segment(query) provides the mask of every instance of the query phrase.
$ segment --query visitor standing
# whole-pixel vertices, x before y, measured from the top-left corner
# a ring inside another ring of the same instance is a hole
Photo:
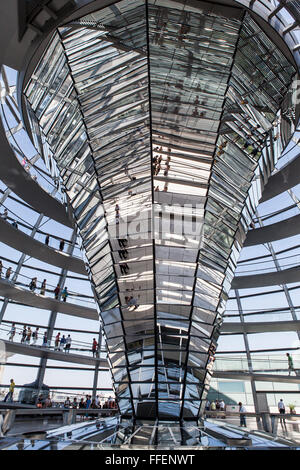
[[[43,337],[43,340],[42,347],[47,347],[48,345],[48,333],[46,330]]]
[[[97,355],[98,343],[94,337],[92,345],[92,349],[93,357],[95,357]]]
[[[86,397],[86,400],[85,405],[86,409],[89,409],[91,406],[91,398],[88,394]],[[85,414],[86,418],[88,418],[88,413]]]
[[[16,327],[14,322],[11,327],[11,329],[9,333],[7,334],[11,335],[9,337],[9,341],[13,341],[16,331]]]
[[[239,403],[240,422],[240,427],[246,427],[246,417],[245,412],[246,414],[246,409],[244,405],[240,402]]]
[[[66,339],[64,334],[60,340],[60,350],[63,350],[65,346],[66,342]]]
[[[72,340],[70,334],[69,334],[66,339],[66,341],[65,352],[68,353],[70,352],[71,344]]]
[[[27,326],[24,325],[22,332],[20,334],[22,335],[21,339],[21,343],[24,343],[27,336]]]
[[[56,287],[54,290],[54,295],[56,300],[58,300],[59,295],[60,291],[60,286],[58,283]]]
[[[66,300],[68,296],[68,294],[67,287],[65,287],[62,292],[62,298],[63,302],[66,302]]]
[[[46,285],[46,279],[44,279],[41,285],[40,295],[45,295]]]
[[[32,331],[30,327],[28,327],[26,338],[25,342],[27,343],[25,344],[30,344],[31,337],[32,335]]]
[[[283,399],[280,399],[279,403],[278,401],[278,410],[280,414],[281,415],[284,415],[285,413],[285,405],[283,401]],[[281,416],[280,416],[280,422],[281,424],[285,424],[285,419]]]
[[[288,353],[286,353],[286,355],[288,359],[288,364],[289,376],[292,370],[293,372],[294,370],[294,366],[292,356]]]
[[[56,335],[55,340],[54,350],[59,350],[60,340],[60,332]]]
[[[32,334],[33,343],[31,344],[35,345],[36,345],[36,344],[38,337],[39,327],[37,327],[35,331]]]
[[[12,273],[12,269],[13,268],[9,267],[6,272],[6,273],[5,277],[8,281]]]
[[[13,396],[15,387],[15,383],[13,379],[10,380],[10,385],[9,390],[7,394],[4,399],[4,403],[5,402],[9,399],[10,402],[14,401],[13,400]]]
[[[31,283],[30,281],[29,287],[32,292],[34,292],[37,286],[37,277],[33,277],[35,278],[32,278]]]
[[[78,408],[81,409],[85,409],[86,405],[85,406],[84,398],[80,398],[82,399],[80,400]]]
[[[69,398],[68,396],[64,403],[64,408],[70,408],[71,406],[71,402]]]
[[[52,403],[50,397],[51,396],[48,396],[45,401],[44,405],[47,409],[48,408],[52,407]]]
[[[78,403],[76,397],[73,399],[72,407],[73,409],[77,409],[78,407]]]

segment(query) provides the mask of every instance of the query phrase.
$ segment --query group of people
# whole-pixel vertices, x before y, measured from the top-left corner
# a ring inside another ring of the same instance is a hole
[[[118,238],[118,243],[121,249],[117,251],[121,260],[126,260],[128,256],[128,250],[126,249],[128,245],[128,240],[124,238]],[[127,275],[130,269],[127,263],[123,262],[119,264],[120,268],[121,274]],[[120,217],[119,211],[119,207],[117,203],[115,208],[116,212],[116,220],[119,220],[119,215]]]
[[[108,398],[102,406],[101,404],[99,396],[92,399],[92,395],[86,395],[86,399],[82,398],[78,402],[76,396],[72,402],[68,396],[65,401],[63,407],[67,409],[112,409],[116,408],[116,401],[111,397]],[[226,411],[226,406],[223,399],[221,401],[217,400],[210,403],[207,399],[205,410],[208,411]],[[246,409],[242,402],[238,402],[240,418],[240,427],[246,427]],[[13,401],[13,396],[16,384],[12,378],[10,382],[9,390],[4,399],[3,402]],[[45,408],[52,407],[52,402],[49,395],[44,401],[41,397],[38,399],[37,408]],[[285,405],[282,398],[278,403],[278,410],[281,415],[285,415]],[[280,423],[285,425],[285,418],[280,415]],[[57,335],[56,340],[56,346],[60,342]]]
[[[54,292],[54,296],[56,300],[59,300],[60,291],[61,293],[61,297],[63,302],[67,302],[66,301],[69,294],[68,289],[66,286],[61,292],[61,290],[60,283],[59,285],[58,283],[53,292]]]
[[[51,340],[48,336],[48,332],[46,330],[43,335],[39,330],[39,326],[34,329],[33,330],[30,326],[24,325],[22,330],[18,333],[21,335],[21,343],[29,345],[35,346],[39,338],[42,338],[42,347],[48,347]],[[65,335],[58,332],[55,337],[54,342],[54,351],[64,351],[65,353],[69,353],[71,348],[72,342],[71,334]],[[97,340],[93,337],[91,352],[92,350],[93,357],[99,357],[99,344]],[[17,332],[16,324],[12,322],[11,330],[7,333],[9,336],[9,341],[14,341],[14,338]]]
[[[214,401],[214,400],[210,403],[207,399],[206,406],[206,411],[225,411],[226,407],[224,400],[223,399],[220,401],[218,400]]]
[[[32,339],[32,345],[36,345],[39,335],[39,327],[38,327],[34,330],[31,329],[31,327],[26,327],[28,326],[24,325],[23,330],[19,333],[21,336],[21,343],[30,344]],[[16,332],[16,327],[14,322],[9,333],[10,335],[10,342],[11,340],[12,342]]]
[[[206,115],[206,111],[199,111],[198,109],[199,105],[202,106],[206,106],[207,104],[208,103],[204,100],[203,99],[200,103],[199,96],[197,95],[195,99],[193,104],[195,105],[192,115],[194,117],[203,117]]]
[[[67,302],[66,301],[69,294],[68,289],[66,286],[62,291],[61,290],[60,284],[57,284],[57,285],[53,291],[54,292],[54,296],[56,300],[59,300],[59,296],[61,292],[61,297],[61,298],[63,302]],[[37,288],[37,281],[38,283],[37,277],[33,277],[30,283],[29,284],[29,288],[33,293]],[[47,281],[45,278],[41,284],[40,293],[40,295],[45,295]]]
[[[68,289],[66,286],[62,291],[61,290],[60,284],[57,284],[57,285],[54,290],[53,289],[55,299],[57,300],[59,299],[60,291],[61,293],[61,298],[63,302],[67,302],[66,301],[69,294]],[[29,284],[29,289],[33,292],[36,290],[37,286],[37,277],[33,277],[30,283]],[[41,284],[40,293],[40,295],[45,295],[47,281],[45,278]]]
[[[5,277],[6,280],[9,280],[11,275],[13,271],[12,272],[12,267],[8,267],[6,270]],[[2,277],[3,265],[2,260],[0,260],[0,278]]]
[[[128,254],[128,250],[126,248],[128,245],[128,240],[123,238],[118,238],[118,243],[121,249],[122,250],[118,250],[118,253],[120,257],[120,259],[124,260],[127,259]],[[119,263],[121,274],[127,275],[129,271],[129,267],[127,263]],[[118,205],[115,207],[119,207]]]
[[[61,288],[59,283],[57,285],[54,290],[53,289],[55,299],[57,300],[59,299],[59,295],[61,294],[61,298],[63,302],[66,302],[67,298],[69,295],[68,289],[66,286],[61,292]],[[31,291],[34,292],[37,288],[38,281],[37,277],[33,277],[30,282],[28,286]],[[45,295],[47,284],[47,280],[45,279],[41,282],[40,291],[40,295]],[[12,267],[8,267],[6,270],[5,277],[6,280],[9,280],[13,272]],[[2,277],[3,265],[2,260],[0,260],[0,278]]]
[[[219,411],[220,412],[225,412],[226,410],[226,406],[224,400],[222,399],[223,400],[218,400],[214,401],[214,400],[210,403],[207,399],[205,408],[206,412],[212,411],[215,412]],[[246,427],[246,409],[244,405],[240,402],[238,404],[239,408],[240,420],[240,427]]]
[[[86,395],[86,397],[78,400],[75,396],[72,401],[69,397],[64,401],[63,406],[64,409],[116,409],[116,402],[114,398],[110,397],[101,405],[101,400],[99,396],[93,399],[91,395]],[[54,405],[49,395],[46,399],[39,397],[37,405],[38,408],[50,408]]]
[[[59,246],[59,250],[62,251],[64,250],[65,245],[65,241],[62,239],[60,239]],[[48,246],[49,245],[50,237],[48,233],[45,238],[45,244]]]
[[[8,214],[8,210],[5,208],[3,213],[0,214],[0,217],[5,220],[9,219]],[[64,250],[65,245],[65,241],[62,239],[60,239],[59,246],[59,250],[62,251]],[[48,233],[45,238],[45,243],[48,247],[50,239],[50,235]],[[13,220],[11,224],[14,228],[18,229],[18,225],[17,220]]]
[[[162,168],[162,155],[154,155],[152,164],[154,176],[158,176]],[[165,166],[163,174],[164,177],[168,177],[168,174],[170,169],[171,155],[170,157],[171,149],[172,148],[168,148],[168,154],[165,162]],[[158,146],[153,150],[156,152],[163,152],[163,150],[162,146]],[[163,191],[167,192],[168,190],[168,183],[166,180]],[[159,186],[155,186],[155,191],[159,191]]]
[[[33,277],[30,283],[29,284],[29,288],[33,293],[37,288],[37,281],[38,283],[37,277]],[[44,279],[41,284],[40,291],[40,295],[45,295],[47,281],[48,280]]]
[[[161,154],[160,156],[155,155],[153,158],[153,170],[154,176],[157,176],[159,173],[161,169],[161,164],[162,158]]]
[[[154,156],[153,161],[154,171],[154,175],[156,176],[160,173],[161,169],[162,157],[161,154],[158,158],[158,156]],[[165,164],[164,174],[163,172],[164,177],[167,177],[170,167],[171,156],[167,156]]]
[[[118,253],[120,257],[120,259],[127,259],[128,254],[128,250],[126,249],[121,249],[123,250],[118,250]]]
[[[118,243],[121,248],[125,248],[125,250],[128,245],[128,240],[124,238],[118,238]]]
[[[80,401],[77,401],[76,397],[75,397],[72,402],[68,397],[66,401],[64,403],[64,408],[81,409],[113,409],[116,407],[116,403],[114,399],[111,397],[108,398],[102,406],[101,403],[99,396],[93,399],[91,395],[86,395],[85,399],[81,397]]]
[[[92,399],[92,395],[86,395],[86,399],[82,398],[78,402],[76,397],[71,401],[69,397],[64,401],[63,407],[67,409],[90,409],[116,409],[116,404],[115,399],[110,396],[101,406],[101,401],[99,396]],[[5,397],[3,401],[6,402],[8,401],[13,402],[13,398],[14,392],[16,385],[14,379],[11,379],[10,382],[9,390]],[[37,408],[48,408],[54,406],[49,395],[44,401],[41,395],[37,403]]]
[[[207,399],[205,410],[206,408],[206,411],[224,411],[226,410],[226,406],[224,400],[219,401],[217,400],[210,403]],[[246,427],[246,412],[247,414],[246,408],[240,401],[238,404],[239,408],[240,418],[240,427]],[[278,403],[277,407],[280,414],[281,415],[285,415],[286,409],[285,410],[285,405],[283,399],[281,398]],[[285,425],[285,418],[282,416],[280,416],[280,423]]]
[[[0,214],[0,216],[3,220],[7,221],[8,217],[11,220],[8,215],[8,210],[5,208],[3,213]],[[64,252],[65,242],[63,239],[60,239],[59,244],[59,250]],[[50,240],[50,236],[48,233],[45,237],[45,243],[48,247]],[[13,220],[11,224],[14,228],[18,229],[18,225],[17,220]],[[42,233],[44,232],[39,232]]]
[[[285,415],[285,405],[283,399],[281,398],[278,403],[277,407],[280,414],[280,423],[286,426],[285,420],[286,419],[282,416]],[[246,427],[246,417],[245,412],[246,414],[246,409],[244,405],[240,402],[239,403],[240,422],[240,426],[243,427],[243,426]]]
[[[62,337],[60,332],[56,335],[55,340],[54,347],[54,351],[60,351],[64,350],[66,354],[70,352],[70,350],[72,342],[72,337],[71,339],[70,333],[67,337],[64,335],[62,335]]]
[[[0,216],[3,220],[8,221],[6,220],[10,217],[8,217],[8,210],[5,208],[3,213],[0,214]],[[16,220],[13,220],[11,224],[14,228],[18,229],[18,224]],[[10,219],[11,221],[11,218]]]
[[[34,331],[30,326],[24,325],[22,331],[19,332],[19,335],[21,335],[21,343],[30,345],[36,345],[37,341],[42,335],[39,331],[39,327],[36,327]],[[11,329],[8,333],[9,337],[9,341],[14,341],[14,338],[16,334],[16,327],[15,323],[12,323]],[[42,348],[43,347],[47,347],[48,345],[48,334],[46,330],[43,336]],[[32,339],[32,344],[31,342]]]

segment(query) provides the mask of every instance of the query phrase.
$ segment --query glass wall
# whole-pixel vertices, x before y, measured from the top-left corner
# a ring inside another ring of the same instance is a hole
[[[280,113],[287,109],[282,103],[296,70],[250,15],[241,9],[228,7],[219,12],[204,2],[198,9],[191,3],[134,0],[120,2],[57,29],[24,90],[36,145],[44,156],[58,169],[75,216],[101,313],[115,388],[122,414],[152,417],[196,417],[202,412],[210,378],[211,359],[215,351],[219,328],[240,251],[266,182],[294,125],[292,119],[283,133]],[[239,333],[234,339],[220,338],[219,349],[244,351],[244,335]],[[190,230],[176,231],[178,219],[188,221]],[[245,299],[243,308],[250,308]],[[282,301],[281,308],[290,307]]]

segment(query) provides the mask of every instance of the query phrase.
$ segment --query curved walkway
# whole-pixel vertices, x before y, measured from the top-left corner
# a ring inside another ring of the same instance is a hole
[[[55,220],[60,223],[69,227],[73,227],[73,224],[68,215],[64,206],[49,194],[36,182],[32,178],[27,172],[16,157],[7,139],[2,123],[0,118],[0,144],[1,166],[1,180],[15,193],[39,212]]]
[[[221,327],[221,334],[244,333],[256,333],[271,332],[294,331],[300,331],[300,321],[281,321],[279,322],[248,322],[244,323],[238,322],[234,323],[228,322],[223,323]]]
[[[245,241],[244,246],[251,246],[259,244],[266,243],[282,239],[296,235],[300,234],[300,215],[296,215],[276,223],[265,226],[257,229],[249,230]]]
[[[20,230],[15,228],[8,222],[4,220],[0,217],[0,241],[11,247],[15,248],[17,250],[27,254],[44,262],[80,274],[85,275],[87,274],[84,263],[82,259],[73,257],[67,254],[54,249],[36,240]]]
[[[274,272],[262,274],[243,276],[238,276],[233,279],[231,287],[233,289],[241,289],[248,288],[269,286],[287,284],[296,282],[300,281],[300,267],[298,266],[292,268]]]
[[[41,358],[45,358],[58,361],[69,362],[78,364],[91,365],[95,366],[97,363],[99,367],[108,369],[108,362],[106,359],[96,358],[86,356],[78,354],[70,353],[67,354],[63,352],[55,351],[46,348],[35,346],[25,345],[20,343],[16,343],[8,341],[3,341],[5,344],[6,351],[9,355],[16,354],[26,355]]]
[[[300,155],[299,155],[279,171],[269,178],[268,182],[265,187],[263,191],[262,197],[259,203],[267,201],[272,198],[293,187],[300,183]]]
[[[50,311],[62,313],[68,315],[80,317],[93,320],[98,320],[99,316],[97,310],[89,307],[81,306],[68,302],[64,302],[45,296],[40,295],[16,286],[16,285],[3,279],[0,279],[0,296],[7,297],[11,299],[30,306]]]
[[[252,373],[240,371],[213,371],[213,377],[216,378],[226,379],[241,380],[249,380],[253,379],[257,381],[270,382],[274,382],[300,384],[300,376],[279,375],[268,373],[263,373],[267,371],[260,373]]]

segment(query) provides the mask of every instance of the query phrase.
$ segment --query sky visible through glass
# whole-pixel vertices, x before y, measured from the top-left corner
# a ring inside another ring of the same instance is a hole
[[[269,288],[254,288],[240,290],[241,302],[244,313],[258,311],[258,314],[247,317],[247,321],[275,321],[290,320],[289,305],[285,294],[281,286],[273,286]],[[256,215],[262,219],[271,214],[286,207],[293,206],[289,210],[266,219],[264,225],[274,223],[299,214],[299,204],[295,203],[295,197],[300,200],[300,185],[296,185],[290,192],[285,192],[259,205]],[[265,257],[255,262],[242,263],[238,266],[237,274],[254,274],[276,270],[276,266],[270,254],[270,250],[268,246],[261,245],[252,247],[245,247],[241,252],[240,261],[247,260],[258,256]],[[251,350],[263,350],[299,348],[299,340],[296,332],[284,332],[275,334],[265,333],[248,335]],[[76,386],[80,383],[87,387],[92,386],[93,372],[81,371],[67,374],[63,371],[48,368],[45,379],[46,385]],[[23,306],[9,304],[3,321],[12,319],[17,322],[32,323],[47,326],[50,312]],[[277,257],[282,270],[299,264],[300,248],[293,248],[299,244],[299,235],[273,242],[272,246],[275,252],[291,248],[288,252]],[[34,267],[21,267],[20,278],[25,275],[29,279],[36,274],[35,268],[50,270],[52,274],[47,273],[47,283],[52,286],[56,285],[60,270],[38,260],[26,256],[24,264]],[[98,322],[58,314],[55,331],[64,328],[93,331],[97,331],[99,327]],[[9,215],[14,215],[18,221],[24,221],[33,227],[39,215],[33,210],[11,199],[7,199],[4,205],[9,211]],[[36,378],[37,368],[7,367],[4,372],[3,383],[8,383],[10,378],[14,377],[17,383],[28,383]],[[244,351],[245,347],[242,335],[221,336],[218,342],[218,353],[229,351]],[[44,216],[42,230],[55,236],[70,239],[72,230]],[[79,293],[92,297],[92,292],[88,279],[70,279],[66,282],[70,291]],[[279,160],[277,166],[278,171],[298,155],[299,147],[295,142],[291,141]],[[24,131],[18,135],[18,143],[27,157],[32,157],[37,153]],[[232,316],[238,313],[235,291],[230,291],[224,321],[234,321]],[[293,303],[299,318],[300,298],[299,294],[300,290],[299,283],[287,284]],[[17,263],[20,257],[21,253],[1,243],[2,256]],[[26,362],[38,366],[40,360],[33,358],[16,355],[9,359],[16,363]],[[74,333],[72,337],[74,341],[90,343],[92,334]],[[98,386],[109,387],[111,382],[108,373],[100,373]],[[16,82],[16,72],[6,67],[6,74],[12,87]],[[271,313],[262,316],[259,311],[281,308],[284,312],[279,314]],[[47,173],[49,173],[41,158],[35,162],[36,167]],[[13,127],[13,118],[8,111],[8,124]],[[61,362],[49,361],[48,365],[61,366]],[[4,192],[7,188],[1,182],[0,189]],[[80,250],[76,247],[75,254],[80,257]],[[38,275],[39,281],[44,275],[41,271]],[[1,338],[8,333],[1,330]],[[51,186],[51,177],[47,178]],[[81,277],[73,273],[68,273],[75,276]],[[79,299],[74,298],[74,304]],[[4,266],[10,262],[3,262]],[[19,196],[13,195],[18,200]]]

